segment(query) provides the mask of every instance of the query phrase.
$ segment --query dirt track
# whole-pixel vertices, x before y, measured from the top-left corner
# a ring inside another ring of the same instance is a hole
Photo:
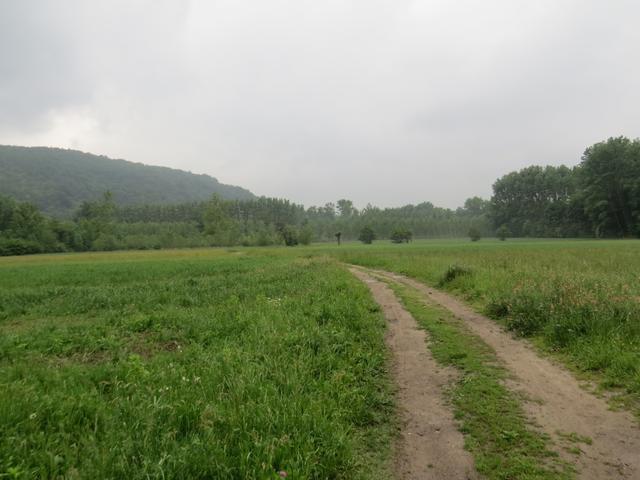
[[[477,479],[472,456],[463,448],[464,438],[458,430],[451,411],[444,403],[443,388],[455,378],[456,370],[440,367],[431,356],[426,347],[426,334],[407,311],[403,308],[389,287],[361,270],[352,268],[352,273],[367,284],[375,300],[381,307],[389,325],[386,342],[393,355],[393,374],[399,390],[398,397],[402,425],[394,467],[398,478],[405,479],[462,480]]]
[[[425,302],[438,304],[446,308],[463,321],[473,333],[477,335],[493,348],[500,359],[513,375],[507,386],[523,393],[526,399],[525,410],[540,428],[554,440],[558,452],[566,460],[575,464],[580,479],[640,479],[640,429],[635,418],[630,413],[610,411],[606,402],[581,388],[577,380],[565,369],[538,355],[527,342],[514,338],[491,320],[475,312],[453,297],[409,278],[388,272],[370,270],[366,271],[387,280],[403,283],[419,291],[423,296]],[[591,443],[582,441],[570,442],[567,437],[590,439]],[[568,449],[580,447],[581,454],[568,453]]]

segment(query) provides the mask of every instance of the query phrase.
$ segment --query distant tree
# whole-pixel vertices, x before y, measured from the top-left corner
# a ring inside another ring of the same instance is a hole
[[[231,219],[227,210],[227,206],[224,200],[217,194],[213,194],[209,201],[205,205],[203,215],[203,224],[205,233],[211,235],[220,234],[230,229]]]
[[[469,230],[468,235],[473,242],[479,241],[481,238],[481,234],[478,228],[472,226]]]
[[[503,225],[499,227],[496,231],[496,235],[499,240],[504,241],[511,235],[511,233],[507,226],[503,224]]]
[[[485,214],[489,210],[490,202],[479,197],[475,196],[467,199],[464,204],[462,211],[462,213],[469,215],[475,216],[479,216]]]
[[[305,245],[309,245],[312,241],[314,233],[313,234],[313,230],[308,224],[304,224],[300,229],[298,233],[298,239],[300,244]]]
[[[489,214],[495,228],[505,224],[514,236],[566,236],[589,230],[574,202],[577,186],[576,170],[565,166],[553,167],[532,166],[503,176],[494,183]]]
[[[291,225],[285,225],[281,228],[280,232],[282,236],[284,242],[286,246],[294,246],[299,244],[298,236],[298,232]]]
[[[351,200],[343,199],[337,200],[337,208],[339,212],[341,218],[345,218],[357,215],[358,211],[355,208]]]
[[[590,219],[597,236],[622,236],[638,235],[640,228],[640,140],[630,140],[625,137],[616,137],[587,148],[582,158],[579,177],[585,211]]]
[[[391,234],[390,238],[393,243],[409,243],[413,236],[412,232],[406,229],[395,229]]]
[[[86,250],[92,249],[96,250],[101,249],[100,245],[112,244],[111,239],[115,227],[116,211],[116,207],[111,193],[107,191],[103,195],[101,200],[91,202],[87,201],[83,202],[74,217],[77,223],[80,240],[81,249]],[[109,241],[101,241],[98,247],[94,245],[99,237],[109,237]]]
[[[360,234],[358,239],[365,244],[372,244],[373,240],[375,240],[375,234],[371,227],[367,226],[366,226],[361,229]]]
[[[341,238],[342,234],[341,232],[337,232],[336,234],[335,232],[335,236],[337,240],[337,244],[340,245],[341,243]]]
[[[0,196],[0,235],[4,232],[9,229],[12,219],[14,211],[16,207],[16,202],[11,198],[3,196]]]

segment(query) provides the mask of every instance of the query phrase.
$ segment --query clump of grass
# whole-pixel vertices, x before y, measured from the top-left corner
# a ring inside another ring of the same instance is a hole
[[[540,479],[573,479],[573,471],[571,467],[558,459],[556,454],[549,449],[549,439],[533,429],[524,416],[521,400],[504,386],[506,372],[499,364],[492,350],[478,338],[468,332],[460,322],[443,309],[432,305],[426,305],[418,294],[408,287],[394,284],[393,289],[401,298],[405,306],[419,323],[431,335],[427,346],[440,364],[453,366],[461,372],[461,377],[449,391],[456,417],[461,422],[461,430],[465,436],[465,445],[474,455],[478,471],[489,479],[501,480],[515,478]]]
[[[448,266],[444,273],[438,282],[438,286],[443,286],[452,282],[458,278],[471,275],[472,273],[472,269],[466,266],[457,264],[453,264]]]

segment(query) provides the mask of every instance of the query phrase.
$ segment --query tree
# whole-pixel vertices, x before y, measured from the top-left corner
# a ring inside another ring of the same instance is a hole
[[[230,229],[231,219],[227,211],[225,202],[218,194],[213,194],[209,201],[205,205],[203,216],[203,222],[204,232],[210,235],[214,235],[222,233]]]
[[[625,137],[616,137],[587,148],[582,158],[579,178],[584,202],[584,209],[592,223],[597,236],[623,236],[638,235],[640,218],[640,140],[630,140]]]
[[[393,243],[409,243],[412,237],[412,232],[408,230],[404,229],[397,229],[392,232],[390,238]]]
[[[313,231],[311,227],[307,224],[304,224],[300,229],[298,233],[298,239],[300,244],[304,245],[308,245],[312,242],[313,236]]]
[[[473,242],[479,241],[481,238],[481,234],[479,230],[475,227],[471,227],[469,230],[468,235]]]
[[[94,246],[95,242],[102,236],[101,244],[114,246],[113,234],[116,215],[116,207],[111,192],[105,191],[101,200],[90,202],[86,201],[82,203],[75,215],[75,219],[78,225],[81,241],[82,249],[100,249],[100,246]],[[104,240],[108,236],[108,241]]]
[[[341,199],[337,201],[337,208],[341,218],[347,218],[352,216],[357,215],[358,212],[353,205],[353,201],[345,199]]]
[[[375,238],[375,234],[373,230],[368,226],[364,226],[366,227],[363,227],[360,233],[358,240],[359,240],[365,244],[372,244],[372,243]]]
[[[489,208],[490,202],[479,197],[475,196],[467,199],[464,204],[462,211],[462,213],[469,215],[475,216],[479,216],[485,214]]]
[[[291,225],[285,225],[281,228],[280,232],[282,236],[284,242],[286,246],[294,246],[298,244],[298,233]]]
[[[506,225],[502,224],[496,231],[496,235],[499,240],[504,241],[511,235],[511,233]]]
[[[574,208],[573,200],[577,189],[577,171],[564,166],[531,166],[516,172],[511,172],[494,182],[489,214],[495,228],[505,224],[515,236],[566,236],[570,233],[575,235],[577,229],[583,232],[588,229],[583,220]]]

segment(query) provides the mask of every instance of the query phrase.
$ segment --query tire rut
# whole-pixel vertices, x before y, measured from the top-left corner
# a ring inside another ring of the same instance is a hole
[[[610,410],[606,401],[586,391],[570,372],[540,355],[524,340],[515,338],[504,330],[494,321],[476,312],[452,296],[404,276],[380,270],[363,270],[370,274],[409,286],[421,293],[426,303],[437,304],[447,309],[464,322],[470,330],[495,350],[497,356],[513,376],[507,386],[522,393],[525,400],[525,411],[538,427],[552,438],[557,446],[563,447],[558,452],[565,460],[575,465],[579,478],[587,480],[612,479],[640,479],[640,429],[635,418],[628,412]],[[576,447],[580,452],[577,456]]]
[[[464,439],[458,428],[451,411],[446,404],[443,389],[455,379],[457,372],[452,368],[445,368],[437,364],[428,351],[426,332],[418,327],[417,322],[402,306],[391,289],[383,282],[374,278],[360,269],[350,268],[351,272],[369,287],[375,301],[380,305],[388,324],[386,343],[392,354],[392,373],[398,389],[397,399],[400,408],[401,424],[400,436],[395,448],[394,470],[398,478],[410,480],[426,479],[441,480],[468,480],[480,478],[476,472],[471,454],[464,449]]]

